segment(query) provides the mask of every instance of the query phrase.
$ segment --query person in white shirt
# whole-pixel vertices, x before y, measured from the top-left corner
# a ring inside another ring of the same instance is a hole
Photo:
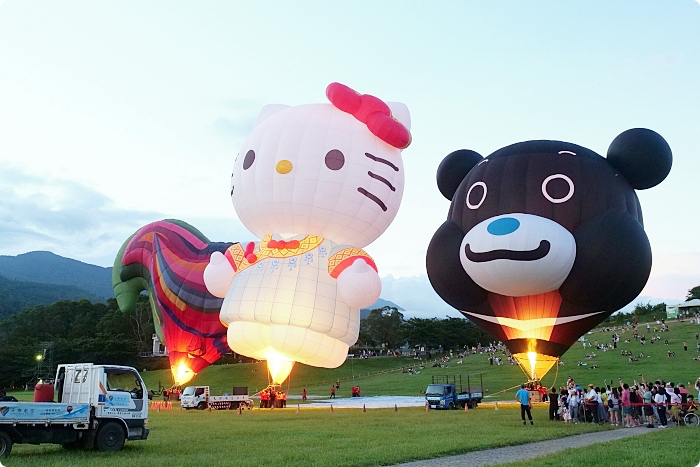
[[[661,390],[657,392],[654,396],[654,401],[657,406],[657,413],[659,418],[660,424],[659,428],[667,428],[666,407],[666,396],[665,392],[662,387]]]

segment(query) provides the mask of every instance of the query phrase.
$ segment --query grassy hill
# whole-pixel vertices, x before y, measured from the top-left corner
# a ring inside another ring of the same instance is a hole
[[[111,269],[85,263],[72,259],[63,257],[47,251],[35,251],[15,256],[0,256],[0,274],[10,279],[48,284],[70,286],[81,289],[89,295],[100,297],[100,301],[114,297],[111,282]]]
[[[585,348],[579,342],[562,357],[564,364],[552,369],[542,380],[547,386],[564,384],[570,375],[582,386],[590,383],[601,386],[606,382],[616,384],[619,377],[629,383],[641,379],[638,374],[643,373],[647,380],[661,379],[689,384],[691,393],[694,382],[700,375],[700,362],[692,359],[697,356],[695,333],[700,331],[700,325],[687,322],[671,322],[669,332],[654,333],[655,324],[651,324],[651,332],[639,331],[647,336],[647,345],[642,345],[632,337],[632,330],[621,334],[621,341],[616,350],[606,352]],[[363,396],[384,395],[420,395],[430,381],[433,375],[483,373],[484,385],[493,400],[512,399],[514,391],[502,392],[525,381],[526,377],[518,367],[505,363],[501,366],[489,366],[487,355],[469,355],[460,366],[453,358],[448,364],[449,368],[434,368],[424,361],[417,361],[409,357],[376,357],[364,360],[350,359],[337,369],[315,368],[297,364],[292,371],[288,384],[290,394],[300,394],[304,387],[310,395],[327,396],[331,384],[340,379],[341,387],[336,397],[349,397],[352,384],[361,386]],[[248,386],[251,393],[268,385],[265,362],[257,364],[214,365],[201,372],[190,384],[210,385],[214,394],[230,391],[232,386]],[[170,385],[169,370],[142,373],[148,388],[157,388],[159,380],[165,386]],[[591,342],[608,343],[613,332],[598,329],[585,336]],[[418,374],[401,373],[401,368],[421,364],[426,365]],[[642,351],[645,356],[630,364],[628,357],[620,355],[623,349],[638,355]],[[661,340],[653,344],[649,343],[652,335],[661,335]],[[596,353],[596,358],[586,359],[587,353]],[[676,357],[668,357],[667,351],[675,351]],[[688,343],[688,351],[683,351],[683,341]],[[584,362],[587,366],[577,366],[578,361]],[[625,339],[632,339],[629,344],[624,343]],[[670,345],[663,345],[667,338]]]

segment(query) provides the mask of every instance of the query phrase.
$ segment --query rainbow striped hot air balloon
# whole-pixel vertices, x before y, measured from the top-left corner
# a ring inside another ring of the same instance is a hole
[[[234,243],[212,243],[194,227],[177,220],[163,220],[142,227],[123,244],[115,260],[113,271],[113,285],[117,302],[122,310],[129,310],[135,305],[138,295],[144,290],[148,291],[157,335],[167,347],[174,385],[182,385],[207,366],[213,363],[229,350],[226,340],[226,329],[219,320],[219,313],[223,300],[210,294],[204,285],[203,272],[213,251],[225,252]]]

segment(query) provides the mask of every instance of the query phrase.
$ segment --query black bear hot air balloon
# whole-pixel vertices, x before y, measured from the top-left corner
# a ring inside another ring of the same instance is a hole
[[[648,280],[652,262],[650,243],[644,231],[641,208],[634,189],[649,189],[665,179],[672,166],[672,150],[660,135],[648,129],[631,129],[620,134],[611,144],[606,158],[575,144],[556,141],[528,141],[507,146],[484,158],[472,151],[462,150],[451,153],[440,164],[437,175],[439,189],[451,202],[448,218],[435,233],[428,248],[427,271],[431,284],[439,295],[469,319],[504,343],[531,379],[540,379],[579,337],[638,296]]]

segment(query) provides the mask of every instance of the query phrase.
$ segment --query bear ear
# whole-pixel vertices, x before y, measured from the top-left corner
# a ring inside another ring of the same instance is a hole
[[[469,171],[483,159],[482,155],[470,150],[462,149],[453,152],[446,156],[439,165],[437,172],[437,180],[438,188],[445,198],[451,200],[462,181]]]
[[[614,139],[607,152],[607,159],[629,182],[634,189],[647,189],[655,186],[664,180],[670,172],[672,164],[672,152],[668,144],[663,137],[654,131],[642,128],[635,128],[623,132]]]
[[[290,107],[289,105],[281,104],[269,104],[264,106],[263,106],[259,112],[255,122],[254,127],[258,126],[261,122],[268,118],[272,115],[285,109]]]

